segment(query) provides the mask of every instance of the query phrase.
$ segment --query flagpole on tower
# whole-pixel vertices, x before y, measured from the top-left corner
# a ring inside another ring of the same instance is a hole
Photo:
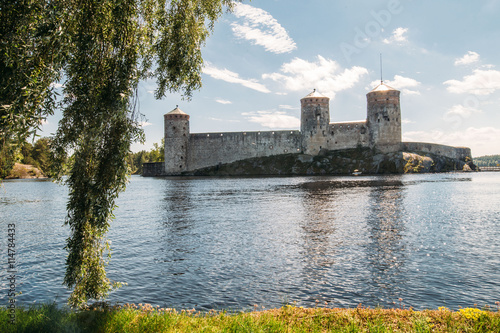
[[[383,74],[382,67],[382,55],[380,52],[380,70],[381,80],[381,84],[383,84],[383,76],[382,72]]]

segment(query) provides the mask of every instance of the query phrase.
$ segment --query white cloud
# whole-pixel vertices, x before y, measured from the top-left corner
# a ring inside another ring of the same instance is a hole
[[[279,109],[282,109],[295,110],[300,108],[294,106],[288,105],[279,105]]]
[[[395,43],[400,44],[404,43],[408,41],[406,34],[408,32],[408,28],[397,27],[392,33],[391,37],[389,39],[385,39],[382,41],[386,44],[390,44]]]
[[[265,86],[257,82],[257,80],[251,79],[244,79],[240,78],[238,73],[233,72],[226,69],[220,69],[210,65],[211,64],[207,64],[203,69],[203,73],[208,75],[216,79],[222,80],[227,82],[232,83],[240,84],[248,88],[261,92],[266,93],[271,92]]]
[[[407,119],[403,119],[401,120],[402,124],[408,124],[415,123],[414,121]]]
[[[290,52],[296,48],[296,44],[289,36],[287,32],[278,22],[275,18],[267,12],[261,9],[245,4],[237,4],[234,9],[234,14],[239,18],[243,18],[243,24],[233,23],[231,24],[233,32],[236,37],[252,41],[257,45],[263,46],[266,50],[277,54]]]
[[[426,142],[442,144],[453,146],[457,146],[470,147],[472,152],[473,156],[479,156],[493,154],[497,154],[500,143],[500,129],[492,127],[482,127],[480,128],[470,127],[464,130],[449,132],[445,132],[441,130],[436,130],[427,132],[421,131],[407,132],[403,134],[403,140],[407,141]]]
[[[422,94],[418,91],[406,89],[402,89],[401,92],[402,90],[403,95],[419,95]]]
[[[462,81],[454,80],[449,80],[444,82],[445,85],[448,85],[447,90],[452,93],[462,94],[467,93],[477,95],[488,95],[493,93],[497,90],[500,90],[500,71],[494,70],[484,70],[476,69],[472,75],[465,76]]]
[[[290,91],[302,91],[300,90],[310,91],[316,89],[323,94],[333,99],[337,92],[353,87],[360,79],[364,75],[369,74],[366,68],[355,66],[349,69],[341,69],[338,63],[334,60],[326,59],[319,55],[316,62],[311,62],[299,58],[295,58],[291,61],[282,65],[280,73],[263,74],[263,79],[270,79],[283,84],[286,89]]]
[[[445,115],[445,118],[452,115],[457,115],[461,117],[466,118],[470,117],[472,114],[476,113],[480,113],[483,111],[474,108],[466,107],[463,105],[455,105],[448,110]]]
[[[405,77],[399,75],[395,75],[393,80],[386,81],[388,85],[390,85],[394,87],[394,88],[401,89],[411,87],[416,87],[420,85],[420,82],[416,80],[411,78]]]
[[[455,63],[455,66],[460,65],[465,65],[473,63],[478,61],[480,57],[481,56],[477,53],[472,51],[467,51],[469,52],[462,57],[463,58],[456,59]]]
[[[405,77],[399,75],[395,75],[393,80],[384,80],[384,83],[396,89],[400,90],[406,95],[420,95],[420,92],[416,90],[411,90],[406,88],[413,88],[417,87],[421,84],[420,82],[416,80],[411,78]],[[380,82],[381,81],[372,81],[370,85],[372,87],[373,87],[377,86]]]
[[[284,112],[280,111],[258,111],[256,112],[248,112],[242,113],[250,122],[254,122],[259,124],[264,127],[271,128],[296,128],[300,127],[300,119],[296,117],[288,115]]]
[[[207,118],[210,120],[221,122],[237,123],[241,122],[238,120],[226,119],[211,117]]]
[[[217,103],[224,104],[232,104],[232,102],[227,100],[221,99],[217,99],[215,100]]]
[[[150,126],[153,124],[146,121],[141,121],[140,123],[139,121],[139,126],[143,127]]]

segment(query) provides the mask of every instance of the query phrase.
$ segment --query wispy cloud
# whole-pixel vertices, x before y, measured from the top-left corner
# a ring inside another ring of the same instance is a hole
[[[473,71],[472,75],[465,76],[462,81],[456,80],[449,80],[444,82],[445,85],[448,85],[447,90],[452,93],[460,94],[467,93],[477,95],[488,95],[493,93],[497,90],[500,90],[500,71],[494,70],[482,70],[478,69]]]
[[[278,22],[274,17],[264,10],[245,4],[237,4],[234,9],[234,13],[238,18],[242,18],[243,20],[242,24],[235,22],[231,24],[233,32],[236,37],[252,41],[257,45],[263,46],[266,50],[277,54],[290,52],[296,49],[296,44],[290,37],[287,32]]]
[[[408,28],[397,27],[392,33],[391,37],[387,39],[382,40],[386,44],[390,44],[395,43],[400,44],[404,43],[408,41],[406,34],[408,32]]]
[[[482,113],[482,111],[478,109],[464,106],[465,105],[455,105],[448,110],[445,115],[445,118],[452,115],[457,115],[464,118],[469,118],[472,114],[477,113]]]
[[[455,66],[461,65],[465,65],[477,62],[478,60],[479,62],[480,55],[477,53],[472,51],[468,51],[468,53],[466,54],[461,58],[456,59],[454,65],[455,63]]]
[[[262,79],[271,79],[284,85],[285,89],[292,91],[309,91],[315,88],[323,94],[333,99],[336,93],[353,87],[360,79],[364,75],[369,74],[366,68],[355,66],[349,69],[342,69],[336,61],[328,59],[318,55],[316,62],[311,62],[299,58],[295,58],[290,62],[282,65],[279,73],[264,74]]]
[[[232,102],[227,100],[221,99],[217,99],[215,100],[217,103],[224,104],[232,104]]]
[[[282,111],[259,111],[255,112],[248,112],[242,113],[250,122],[254,122],[259,124],[264,127],[271,128],[296,128],[300,127],[300,119],[296,117],[288,115]]]
[[[261,92],[266,93],[270,93],[270,90],[266,88],[263,84],[258,83],[257,80],[251,79],[244,79],[240,78],[238,73],[233,72],[226,69],[220,69],[213,66],[209,64],[206,64],[203,70],[203,73],[208,75],[216,79],[222,80],[227,82],[232,83],[240,84],[248,88]]]

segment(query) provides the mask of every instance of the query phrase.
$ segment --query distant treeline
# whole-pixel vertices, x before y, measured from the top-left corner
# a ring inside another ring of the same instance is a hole
[[[162,162],[164,161],[164,139],[162,139],[160,144],[156,143],[153,144],[153,148],[149,151],[142,150],[136,153],[131,153],[129,154],[127,162],[129,166],[130,170],[132,174],[142,174],[142,169],[143,163]]]
[[[486,155],[488,156],[475,157],[473,160],[475,165],[482,167],[488,166],[491,167],[496,166],[500,166],[500,155]]]
[[[0,179],[4,178],[10,175],[15,163],[18,163],[32,165],[42,171],[46,176],[50,177],[53,173],[51,163],[51,153],[50,149],[51,139],[44,137],[33,143],[26,141],[19,145],[10,145],[5,143],[0,146]]]
[[[0,145],[0,179],[8,177],[11,173],[15,163],[19,163],[23,164],[32,165],[40,170],[46,177],[52,177],[55,173],[52,161],[53,161],[50,147],[51,139],[46,137],[42,137],[35,142],[31,140],[18,145],[8,145],[6,144]],[[142,167],[143,163],[154,162],[160,162],[164,161],[164,155],[163,138],[161,144],[155,143],[150,151],[143,150],[136,153],[130,153],[127,158],[127,162],[129,167],[129,171],[134,174],[142,174]],[[68,158],[67,165],[71,165],[72,161],[72,157]]]

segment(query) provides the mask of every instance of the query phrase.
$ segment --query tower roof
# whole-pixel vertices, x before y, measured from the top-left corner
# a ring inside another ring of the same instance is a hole
[[[311,93],[301,99],[312,98],[330,98],[316,91],[316,89],[314,89]]]
[[[380,84],[372,90],[369,92],[381,92],[393,90],[393,91],[397,91],[397,89],[395,89],[389,86],[382,82]]]
[[[187,115],[186,113],[181,110],[178,106],[178,104],[175,109],[167,113],[167,114],[172,115],[178,114],[179,115]]]

